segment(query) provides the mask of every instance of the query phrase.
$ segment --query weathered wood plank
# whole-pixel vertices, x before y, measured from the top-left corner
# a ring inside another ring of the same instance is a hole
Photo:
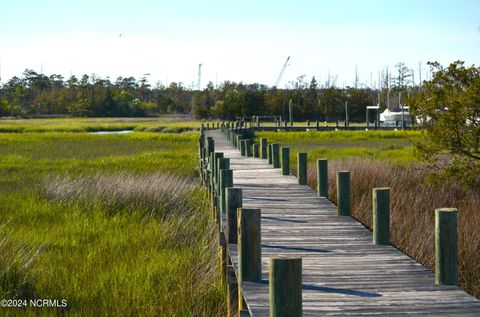
[[[215,139],[215,151],[223,152],[225,157],[230,158],[230,167],[233,171],[233,187],[242,188],[243,208],[261,208],[261,258],[262,280],[258,282],[242,282],[242,293],[251,316],[269,316],[268,257],[280,256],[302,257],[302,286],[303,316],[403,316],[407,314],[415,316],[480,316],[480,302],[455,286],[435,285],[435,277],[432,272],[391,246],[372,244],[373,236],[370,231],[350,217],[337,217],[337,207],[323,197],[317,197],[317,192],[299,184],[294,176],[282,176],[281,169],[273,169],[266,160],[243,156],[217,131],[207,131],[206,136]],[[229,244],[227,249],[234,271],[238,275],[238,260],[237,245]]]

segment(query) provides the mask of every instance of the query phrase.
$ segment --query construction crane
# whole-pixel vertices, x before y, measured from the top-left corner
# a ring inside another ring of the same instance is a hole
[[[285,70],[288,65],[288,64],[290,57],[291,56],[288,56],[285,62],[277,79],[275,83],[274,87],[277,87]]]

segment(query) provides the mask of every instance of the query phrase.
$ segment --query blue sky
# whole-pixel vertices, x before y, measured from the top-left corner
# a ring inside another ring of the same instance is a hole
[[[330,73],[338,86],[351,85],[357,68],[361,83],[375,86],[380,71],[388,67],[393,71],[395,63],[402,62],[414,70],[418,82],[419,62],[422,62],[422,77],[426,76],[426,62],[436,60],[444,64],[460,59],[470,64],[480,65],[480,1],[301,1],[125,1],[45,1],[1,1],[0,6],[0,56],[2,83],[27,68],[48,74],[59,73],[65,76],[95,73],[99,77],[133,76],[140,77],[147,73],[152,84],[160,80],[164,85],[175,80],[189,86],[197,82],[198,63],[202,63],[202,87],[209,81],[218,83],[224,80],[242,81],[248,83],[257,82],[273,85],[287,56],[292,57],[279,86],[283,87],[301,75],[306,75],[306,81],[314,76],[323,83]]]

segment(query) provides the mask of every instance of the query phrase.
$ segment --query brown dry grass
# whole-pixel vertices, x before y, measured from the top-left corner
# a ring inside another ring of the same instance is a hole
[[[76,178],[57,176],[48,178],[45,183],[45,193],[47,197],[63,203],[76,202],[83,202],[100,204],[108,210],[144,210],[153,216],[165,217],[172,213],[177,217],[191,213],[191,209],[198,209],[195,202],[190,198],[191,193],[196,189],[196,184],[193,179],[173,174],[162,174],[158,173],[142,175],[124,172],[110,175],[99,174],[89,177],[74,177]]]
[[[480,299],[480,189],[476,188],[465,191],[458,184],[452,183],[432,184],[425,181],[428,175],[426,170],[414,165],[407,167],[398,166],[392,163],[355,158],[356,159],[333,160],[329,161],[329,186],[330,200],[336,203],[336,171],[347,170],[351,172],[352,216],[371,229],[372,223],[372,189],[376,187],[391,187],[391,234],[392,244],[422,264],[433,270],[434,266],[434,209],[442,207],[453,207],[459,210],[458,238],[459,256],[459,270],[460,286],[469,293]],[[309,168],[308,180],[311,187],[316,188],[316,171],[312,164]]]

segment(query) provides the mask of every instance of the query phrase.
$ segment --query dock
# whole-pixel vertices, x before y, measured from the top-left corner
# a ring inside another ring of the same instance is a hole
[[[233,173],[233,187],[242,189],[242,208],[260,209],[261,247],[261,279],[257,281],[239,281],[239,264],[237,244],[224,242],[226,263],[231,269],[225,271],[227,282],[239,288],[245,304],[243,314],[249,316],[270,316],[269,285],[269,258],[274,257],[301,258],[301,309],[304,316],[480,316],[480,301],[454,285],[436,285],[434,273],[391,245],[377,245],[372,243],[372,232],[350,216],[337,216],[337,206],[324,197],[318,197],[317,192],[305,185],[300,185],[296,176],[282,175],[281,168],[273,168],[266,159],[243,156],[231,143],[219,129],[203,131],[205,137],[214,141],[214,153],[223,153],[223,157],[229,159],[229,168]],[[225,213],[220,213],[217,220],[220,224],[220,231],[225,233]],[[213,202],[218,208],[219,200],[217,196]]]

